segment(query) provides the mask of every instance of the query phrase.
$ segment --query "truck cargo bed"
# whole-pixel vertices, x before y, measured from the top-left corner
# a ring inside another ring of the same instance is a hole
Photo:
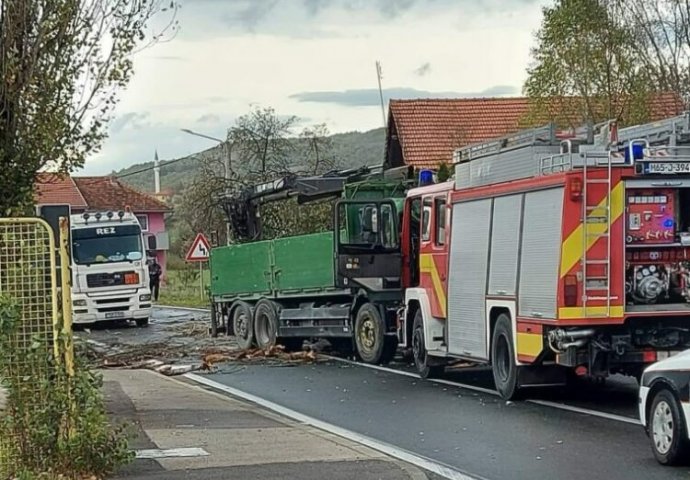
[[[214,248],[211,252],[210,260],[211,276],[211,293],[214,299],[228,299],[236,297],[251,298],[280,296],[289,294],[310,293],[334,289],[333,232],[320,233]]]

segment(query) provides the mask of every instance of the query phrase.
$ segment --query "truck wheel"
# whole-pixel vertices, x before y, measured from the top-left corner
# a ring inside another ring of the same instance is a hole
[[[267,349],[275,345],[278,329],[278,312],[275,304],[268,300],[262,299],[256,304],[253,317],[254,327],[254,335],[257,346],[262,349]]]
[[[492,370],[496,388],[502,398],[508,400],[517,398],[519,393],[518,374],[518,368],[515,361],[514,346],[511,322],[507,314],[500,314],[497,320],[492,337],[491,352]]]
[[[242,349],[246,349],[251,348],[254,339],[252,311],[250,306],[243,302],[238,302],[237,306],[234,308],[232,317],[233,329],[238,346]]]
[[[148,327],[149,325],[149,319],[148,317],[146,318],[135,319],[137,327]]]
[[[689,446],[686,427],[680,405],[673,393],[666,388],[662,388],[654,397],[648,420],[648,431],[654,455],[658,462],[664,465],[675,465],[686,459],[689,451]]]
[[[425,346],[423,320],[421,309],[418,309],[415,315],[413,323],[412,346],[413,357],[415,365],[420,377],[425,378],[431,378],[440,376],[446,368],[442,365],[429,365],[429,359]]]
[[[356,317],[355,326],[355,341],[357,352],[362,360],[366,363],[372,364],[387,363],[393,358],[397,344],[394,338],[388,338],[385,334],[385,324],[379,313],[378,309],[372,303],[365,303],[359,310]]]

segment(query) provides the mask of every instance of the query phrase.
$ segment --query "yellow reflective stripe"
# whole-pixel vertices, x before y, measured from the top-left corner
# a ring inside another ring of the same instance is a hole
[[[602,316],[607,315],[607,306],[586,306],[586,313],[584,307],[562,307],[558,309],[558,319],[577,319],[586,318],[589,316]],[[624,315],[624,306],[620,305],[611,305],[608,316],[616,318],[622,318]]]
[[[420,272],[430,274],[435,294],[439,301],[443,317],[446,317],[446,297],[442,282],[434,261],[432,254],[420,254]]]
[[[581,222],[576,229],[570,234],[562,244],[561,256],[560,277],[564,277],[581,259],[583,255],[583,249],[582,249],[584,230],[584,226]],[[620,181],[613,189],[611,193],[611,223],[615,222],[623,213],[624,205],[624,182]],[[588,229],[591,234],[587,240],[587,251],[591,248],[597,240],[597,235],[602,234],[606,232],[606,223],[589,223]],[[588,218],[599,217],[604,217],[606,213],[605,209],[607,201],[606,197],[596,206],[598,207],[588,214]]]
[[[538,334],[523,332],[517,332],[517,355],[525,355],[533,357],[537,357],[541,352],[543,348],[543,343],[542,334]]]

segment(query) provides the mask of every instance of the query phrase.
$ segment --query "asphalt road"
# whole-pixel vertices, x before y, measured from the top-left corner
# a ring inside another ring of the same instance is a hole
[[[366,436],[453,467],[470,475],[488,479],[517,479],[554,478],[562,479],[603,478],[610,480],[689,478],[690,469],[660,467],[653,458],[647,439],[640,426],[590,415],[570,412],[530,402],[506,402],[490,394],[417,379],[392,373],[334,361],[324,364],[283,368],[253,365],[241,367],[230,365],[208,378],[322,421]],[[599,403],[606,403],[607,395],[602,393]]]
[[[270,365],[224,364],[218,372],[203,377],[257,397],[259,403],[267,401],[330,425],[353,432],[456,469],[471,476],[490,480],[536,478],[579,479],[584,477],[614,479],[690,478],[690,468],[669,468],[658,465],[654,459],[642,427],[634,424],[637,417],[637,383],[630,378],[614,377],[602,385],[582,381],[574,390],[552,389],[530,390],[528,402],[505,402],[494,395],[490,369],[474,367],[449,369],[442,383],[420,380],[413,374],[409,365],[398,363],[379,369],[334,360],[326,363],[285,367]],[[115,325],[97,328],[79,334],[84,338],[104,344],[119,346],[165,342],[184,342],[184,325],[192,320],[200,320],[204,313],[157,309],[149,329]]]

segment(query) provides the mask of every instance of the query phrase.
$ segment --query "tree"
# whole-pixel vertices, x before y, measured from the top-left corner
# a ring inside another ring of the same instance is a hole
[[[37,172],[48,166],[55,171],[67,173],[83,165],[85,158],[97,151],[106,135],[106,127],[117,100],[117,93],[128,84],[133,72],[131,56],[138,48],[159,40],[165,35],[176,30],[177,3],[167,0],[0,0],[0,130],[0,215],[19,213],[32,202],[33,186]],[[149,21],[162,10],[171,16],[159,34],[149,35]]]
[[[334,146],[327,125],[324,123],[304,128],[300,135],[300,148],[299,153],[301,157],[298,161],[301,163],[309,174],[314,175],[322,174],[337,168],[339,163],[335,157],[334,150]]]
[[[533,51],[534,63],[528,70],[528,78],[524,86],[525,94],[534,100],[533,120],[541,122],[544,117],[566,126],[578,126],[586,119],[596,123],[610,119],[620,119],[626,124],[646,119],[649,94],[655,91],[649,73],[639,61],[637,38],[636,32],[614,17],[610,2],[603,0],[558,0],[554,6],[544,8],[541,27],[536,36],[538,45]]]
[[[226,244],[226,217],[223,211],[222,195],[232,183],[224,178],[222,168],[219,164],[220,159],[200,159],[197,173],[182,193],[175,206],[172,221],[173,229],[176,234],[173,243],[173,248],[178,255],[182,256],[197,233],[202,232],[210,238],[215,231],[220,245]]]
[[[244,181],[262,181],[291,172],[291,156],[294,151],[294,145],[289,138],[292,134],[292,130],[297,120],[296,116],[279,117],[271,107],[266,108],[256,108],[249,113],[238,118],[235,125],[228,132],[228,141],[232,146],[233,158],[239,157],[241,164],[232,166]]]
[[[636,33],[634,46],[638,62],[649,74],[659,90],[676,93],[683,98],[687,98],[690,92],[690,0],[610,0],[611,13],[632,31]]]
[[[448,180],[452,175],[450,168],[447,163],[443,162],[439,165],[439,167],[437,171],[437,176],[438,182],[444,182]]]

